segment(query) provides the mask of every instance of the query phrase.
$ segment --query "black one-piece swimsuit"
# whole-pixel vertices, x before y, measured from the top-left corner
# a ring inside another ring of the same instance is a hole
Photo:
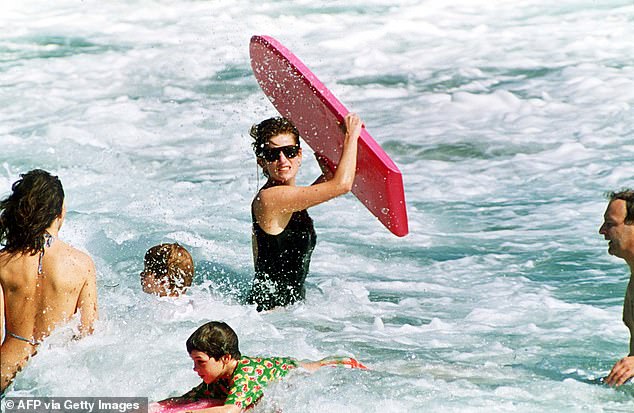
[[[305,288],[304,283],[309,270],[311,256],[316,244],[316,234],[314,230],[313,222],[306,210],[294,212],[285,229],[280,234],[272,235],[265,232],[256,221],[254,214],[252,212],[253,230],[257,244],[257,257],[255,265],[255,275],[251,292],[248,301],[257,305],[257,311],[267,310],[277,306],[285,306],[305,298]]]

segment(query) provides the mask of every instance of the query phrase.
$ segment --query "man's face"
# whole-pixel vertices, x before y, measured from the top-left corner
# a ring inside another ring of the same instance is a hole
[[[634,224],[625,224],[624,221],[627,213],[626,208],[626,201],[618,199],[609,203],[604,215],[604,221],[598,232],[604,236],[605,240],[609,240],[608,247],[609,254],[625,259],[629,263],[634,261]]]

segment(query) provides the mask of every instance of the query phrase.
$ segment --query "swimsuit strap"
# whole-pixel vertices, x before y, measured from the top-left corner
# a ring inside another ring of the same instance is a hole
[[[42,274],[43,263],[43,259],[45,252],[45,248],[50,248],[53,243],[54,239],[52,235],[47,232],[46,231],[43,235],[44,239],[44,244],[41,251],[39,256],[38,267],[38,275]]]
[[[52,235],[47,232],[43,233],[44,240],[44,244],[39,254],[38,269],[38,275],[42,275],[43,258],[46,248],[50,248],[53,243],[54,239]],[[14,333],[7,331],[8,335],[14,338],[25,342],[33,346],[39,345],[41,343],[33,339],[28,339],[24,337]]]
[[[28,343],[34,346],[36,346],[40,344],[39,342],[34,339],[28,339],[19,335],[15,334],[11,332],[7,332],[10,336],[17,339]]]

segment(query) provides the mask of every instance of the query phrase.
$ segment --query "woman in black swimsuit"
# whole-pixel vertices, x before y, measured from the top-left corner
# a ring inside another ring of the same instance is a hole
[[[296,177],[302,157],[298,130],[285,118],[270,118],[252,127],[250,133],[255,140],[253,144],[258,164],[268,179],[256,196],[252,203],[253,237],[253,250],[255,265],[255,276],[248,302],[256,304],[258,311],[291,304],[305,297],[304,282],[309,269],[310,260],[316,241],[313,222],[305,209],[324,202],[350,191],[355,177],[358,138],[362,127],[362,122],[356,114],[350,113],[345,118],[346,133],[339,165],[330,180],[321,176],[312,186],[296,186]]]

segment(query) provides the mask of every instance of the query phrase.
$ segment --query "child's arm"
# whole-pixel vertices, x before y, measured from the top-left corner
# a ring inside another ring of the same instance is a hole
[[[203,381],[201,384],[193,388],[181,396],[172,397],[150,404],[149,412],[151,413],[164,411],[161,409],[168,409],[165,411],[170,411],[171,408],[175,412],[179,412],[191,410],[187,405],[192,405],[208,398],[218,396],[214,394],[205,394],[205,392],[208,388]],[[222,406],[223,401],[214,399],[213,402],[217,402],[216,405]],[[213,400],[207,400],[208,404]]]
[[[299,362],[299,366],[307,370],[312,372],[317,370],[322,367],[327,366],[341,366],[351,368],[356,368],[360,369],[367,370],[367,367],[355,359],[347,357],[328,357],[318,361],[306,362]]]
[[[156,402],[156,404],[158,404],[162,406],[168,406],[185,403],[187,402],[191,402],[191,399],[187,399],[183,396],[178,396],[169,398]]]

